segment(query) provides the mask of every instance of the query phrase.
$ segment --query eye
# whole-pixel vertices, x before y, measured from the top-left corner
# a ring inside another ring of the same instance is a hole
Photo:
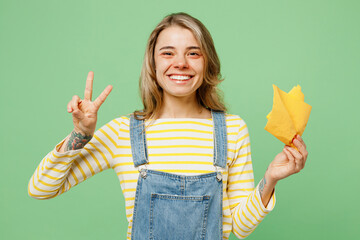
[[[190,52],[189,55],[194,56],[200,56],[200,54],[196,52]]]
[[[200,58],[202,55],[200,51],[194,50],[196,51],[190,51],[187,53],[189,57],[194,58]]]
[[[172,52],[162,52],[161,55],[169,56],[173,55]]]

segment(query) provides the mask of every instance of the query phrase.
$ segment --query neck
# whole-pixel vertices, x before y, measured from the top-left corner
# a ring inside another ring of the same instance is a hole
[[[195,94],[193,97],[185,98],[176,97],[170,96],[172,97],[165,97],[164,95],[164,100],[162,108],[160,111],[158,119],[159,118],[202,118],[206,119],[207,118],[211,118],[211,112],[207,109],[197,103]]]

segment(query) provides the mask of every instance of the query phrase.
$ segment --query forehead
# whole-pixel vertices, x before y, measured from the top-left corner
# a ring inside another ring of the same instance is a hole
[[[199,44],[194,35],[190,30],[179,26],[171,26],[161,31],[157,39],[156,46],[155,44],[155,49],[158,49],[164,46],[171,46],[177,48],[186,48],[190,46],[195,46],[200,47]]]

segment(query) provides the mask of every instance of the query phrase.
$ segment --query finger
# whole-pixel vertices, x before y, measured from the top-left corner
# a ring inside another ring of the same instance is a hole
[[[296,136],[296,139],[300,141],[304,146],[306,149],[306,145],[302,138],[298,133]]]
[[[303,156],[307,156],[307,153],[306,146],[302,143],[296,138],[293,141],[293,143],[295,146]]]
[[[285,146],[284,152],[288,154],[287,155],[289,160],[289,168],[292,173],[292,174],[300,172],[301,168],[300,170],[298,163],[297,165],[296,159],[292,154],[292,153],[287,146],[286,148]]]
[[[294,139],[293,142],[293,143],[298,150],[304,158],[304,165],[306,161],[307,160],[308,152],[306,149],[306,146],[299,141],[298,139]]]
[[[67,110],[70,114],[73,110],[71,106],[71,102],[73,101],[69,101],[69,103],[67,105]]]
[[[78,106],[81,101],[80,97],[76,95],[74,95],[70,103],[71,106],[73,110],[77,110],[79,109]]]
[[[295,158],[295,162],[297,171],[301,171],[299,170],[303,169],[304,165],[304,156],[299,153],[301,152],[299,152],[293,148],[289,147],[286,147],[289,152],[291,152],[292,156]]]
[[[287,157],[289,161],[289,169],[292,169],[290,170],[295,171],[296,166],[295,162],[295,158],[291,155],[290,151],[285,147],[283,150],[283,151]]]
[[[89,100],[91,101],[92,96],[93,82],[94,74],[91,70],[88,74],[86,82],[86,86],[85,90],[84,97],[85,100]]]
[[[79,96],[75,95],[72,100],[70,104],[72,109],[73,109],[72,113],[75,118],[82,119],[83,115],[83,114],[79,108],[80,107],[78,107],[81,102],[81,100]]]
[[[286,146],[286,149],[290,151],[295,158],[298,159],[303,158],[303,155],[299,151],[292,147]]]
[[[100,107],[104,102],[110,93],[112,89],[112,86],[110,85],[105,88],[105,89],[100,95],[94,102],[95,105],[98,110]]]

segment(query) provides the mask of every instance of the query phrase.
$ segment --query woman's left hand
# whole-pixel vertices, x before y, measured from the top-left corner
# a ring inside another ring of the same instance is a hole
[[[306,149],[306,146],[300,135],[296,135],[298,136],[293,140],[293,143],[298,150],[289,146],[285,146],[282,152],[277,155],[271,163],[268,168],[265,174],[267,181],[271,181],[276,182],[287,177],[291,175],[300,172],[304,168],[308,153]]]

